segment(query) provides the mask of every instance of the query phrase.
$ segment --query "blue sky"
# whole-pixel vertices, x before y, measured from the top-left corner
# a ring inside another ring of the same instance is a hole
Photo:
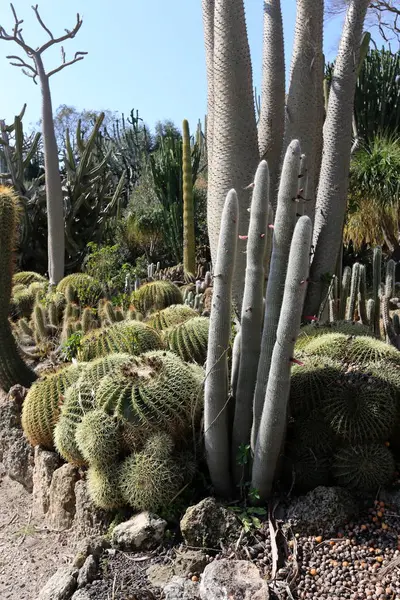
[[[42,18],[56,36],[73,27],[77,11],[83,15],[83,25],[76,38],[67,42],[64,48],[69,59],[75,51],[87,51],[88,55],[80,62],[67,68],[50,79],[54,109],[62,103],[82,109],[108,109],[128,113],[132,108],[139,109],[140,115],[150,127],[159,119],[173,119],[179,126],[183,118],[188,118],[192,126],[204,116],[206,105],[206,82],[201,11],[201,0],[70,0],[66,2],[59,0],[38,0]],[[0,98],[0,117],[10,122],[26,102],[28,106],[24,122],[26,127],[37,122],[40,117],[40,89],[17,68],[9,65],[6,56],[10,54],[23,55],[14,43],[0,40],[0,68],[2,87]],[[252,55],[255,85],[259,85],[261,74],[262,32],[262,0],[245,0],[250,43]],[[24,20],[25,42],[33,46],[38,46],[48,39],[38,24],[27,0],[15,0],[14,4],[19,18]],[[287,66],[289,65],[295,17],[295,0],[283,0]],[[334,57],[340,36],[341,20],[337,18],[327,22],[325,32],[325,54],[330,60]],[[8,3],[2,2],[0,6],[0,24],[8,30],[13,26],[13,19]],[[47,50],[43,57],[47,71],[60,63],[60,48]]]

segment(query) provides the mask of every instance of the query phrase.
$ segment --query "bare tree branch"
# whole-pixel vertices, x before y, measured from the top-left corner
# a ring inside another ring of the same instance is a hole
[[[69,61],[65,61],[65,53],[63,47],[62,49],[63,63],[58,67],[54,69],[47,74],[47,77],[51,77],[51,76],[60,71],[66,67],[84,59],[84,56],[88,53],[86,52],[76,52],[74,57],[73,59]]]
[[[16,42],[19,46],[23,48],[26,53],[30,56],[34,54],[34,50],[26,44],[22,35],[22,28],[20,27],[24,21],[18,19],[15,9],[12,3],[10,5],[14,17],[15,23],[12,34],[7,33],[5,29],[0,25],[0,39],[3,39],[7,41],[12,41]]]
[[[387,42],[396,38],[400,43],[400,26],[399,22],[400,16],[400,0],[371,0],[369,7],[370,26],[377,28],[382,38]],[[348,0],[330,0],[327,9],[327,14],[331,16],[340,14],[347,9],[348,4]]]
[[[37,19],[39,23],[42,27],[48,34],[51,40],[55,39],[52,33],[44,23],[39,13],[38,6],[38,4],[34,5],[36,6],[32,6],[32,8],[34,11]]]
[[[81,28],[83,22],[78,12],[77,16],[77,20],[76,24],[72,30],[65,30],[66,34],[57,38],[52,37],[51,39],[37,50],[39,54],[43,53],[47,49],[52,46],[56,44],[62,43],[68,39],[73,39]]]

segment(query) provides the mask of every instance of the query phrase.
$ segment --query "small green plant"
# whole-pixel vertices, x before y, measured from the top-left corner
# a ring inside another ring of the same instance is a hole
[[[68,362],[72,361],[72,359],[77,357],[79,350],[81,346],[81,340],[83,336],[83,331],[76,331],[68,337],[67,341],[63,344],[62,349],[62,356],[64,361]]]
[[[266,509],[261,507],[245,506],[237,506],[235,507],[230,507],[230,509],[237,517],[241,523],[246,534],[247,533],[255,529],[258,530],[261,528],[262,524],[260,517],[265,517],[267,513]]]

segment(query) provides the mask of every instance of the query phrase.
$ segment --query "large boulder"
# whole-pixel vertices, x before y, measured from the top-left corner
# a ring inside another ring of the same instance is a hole
[[[241,600],[269,600],[269,591],[267,583],[261,576],[259,571],[255,565],[248,561],[223,559],[214,561],[208,565],[204,571],[200,584],[200,596],[201,600],[224,600],[228,599]]]
[[[330,530],[334,532],[348,521],[356,517],[359,511],[359,507],[357,502],[353,496],[347,490],[337,487],[328,487],[320,486],[303,496],[294,499],[288,509],[286,515],[286,520],[298,530],[301,529],[305,531],[310,528],[314,531],[318,528],[323,528],[325,531]]]
[[[196,505],[188,508],[180,523],[182,535],[187,545],[197,547],[220,548],[222,541],[224,545],[235,542],[239,537],[241,530],[241,526],[238,520],[234,514],[222,506],[219,506],[214,498],[206,498]]]
[[[147,550],[157,547],[162,541],[167,523],[162,519],[155,515],[148,512],[142,512],[131,519],[116,526],[112,533],[112,545],[121,550],[131,551],[138,550]]]
[[[37,600],[70,600],[77,587],[77,582],[78,570],[70,567],[61,567],[47,582],[40,592]]]
[[[59,531],[71,528],[74,519],[76,499],[75,496],[75,484],[79,478],[79,474],[77,468],[70,464],[65,464],[54,472],[51,483],[49,493],[49,508],[46,517],[47,524],[52,529]]]

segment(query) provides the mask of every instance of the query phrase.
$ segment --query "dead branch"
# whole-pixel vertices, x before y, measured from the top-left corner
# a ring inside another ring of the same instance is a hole
[[[36,6],[32,6],[32,8],[35,13],[37,19],[39,23],[45,31],[46,31],[52,41],[54,38],[54,37],[52,33],[44,23],[39,13],[38,6],[38,4],[34,5]]]
[[[54,69],[47,74],[47,77],[50,77],[56,73],[60,71],[66,67],[84,59],[84,56],[87,55],[87,52],[76,52],[74,57],[71,61],[67,61],[66,62],[64,49],[63,48],[61,49],[63,62],[60,66]]]

